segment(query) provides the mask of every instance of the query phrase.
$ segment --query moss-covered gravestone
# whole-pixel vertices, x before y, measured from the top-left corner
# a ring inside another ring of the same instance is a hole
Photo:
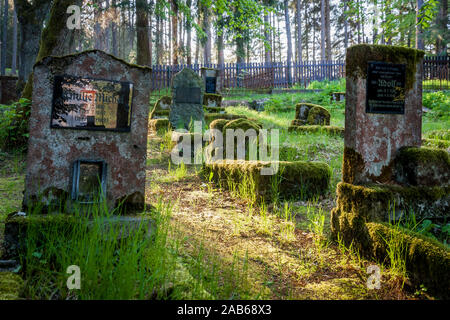
[[[131,64],[98,50],[93,50],[60,57],[46,57],[34,66],[33,87],[31,113],[29,127],[30,135],[28,144],[27,165],[25,184],[24,203],[25,210],[35,206],[39,203],[45,206],[66,206],[70,208],[80,205],[89,205],[105,201],[109,210],[121,203],[131,208],[143,209],[145,204],[146,153],[147,139],[148,107],[151,69]]]
[[[190,126],[193,126],[194,121],[200,121],[204,122],[204,114],[202,102],[205,89],[204,83],[200,77],[192,70],[187,68],[185,68],[175,75],[172,81],[172,103],[170,111],[169,119],[173,128],[178,129],[184,129],[188,130]]]
[[[392,179],[392,162],[398,150],[405,146],[420,146],[421,142],[422,108],[422,75],[423,71],[422,62],[424,52],[402,47],[374,45],[357,45],[347,49],[346,73],[345,146],[343,176],[343,182],[358,184],[370,182],[387,182]]]
[[[291,126],[316,125],[320,125],[322,126],[330,124],[330,114],[328,110],[318,105],[307,103],[298,103],[296,107],[295,119],[291,122]]]

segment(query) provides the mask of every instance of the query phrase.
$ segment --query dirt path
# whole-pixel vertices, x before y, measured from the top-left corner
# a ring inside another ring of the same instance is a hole
[[[341,252],[336,244],[329,244],[322,248],[317,245],[313,234],[297,227],[303,223],[298,223],[294,233],[289,234],[285,232],[288,223],[272,214],[265,216],[258,213],[258,208],[249,208],[247,202],[234,197],[228,192],[211,189],[197,174],[198,168],[188,167],[188,172],[177,177],[174,168],[168,168],[169,157],[167,152],[161,154],[159,146],[160,139],[154,136],[149,136],[147,202],[157,203],[159,198],[174,205],[172,221],[188,240],[186,250],[194,250],[195,244],[202,243],[208,251],[220,257],[226,264],[232,264],[236,255],[248,270],[246,277],[251,290],[256,297],[275,299],[410,299],[415,297],[405,292],[398,281],[387,273],[382,275],[381,290],[369,290],[366,285],[368,276],[365,269],[369,265],[374,263],[358,259],[356,255]],[[299,222],[305,221],[303,203],[294,208]],[[333,202],[328,198],[326,208]]]

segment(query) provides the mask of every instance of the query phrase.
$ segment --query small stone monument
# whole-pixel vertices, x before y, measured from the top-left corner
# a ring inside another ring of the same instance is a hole
[[[220,71],[219,69],[209,68],[201,68],[201,73],[203,80],[204,78],[205,86],[205,93],[212,94],[216,94],[220,93],[221,83]]]
[[[422,67],[423,51],[400,47],[375,45],[357,45],[347,49],[346,76],[345,143],[343,177],[343,182],[355,184],[362,184],[372,182],[384,183],[392,180],[392,162],[398,150],[405,146],[420,146],[421,142],[422,108]]]
[[[128,208],[140,210],[144,208],[145,191],[148,109],[151,68],[129,64],[101,51],[94,50],[61,57],[46,57],[36,64],[34,68],[32,104],[31,111],[24,200],[24,208],[28,208],[39,202],[45,206],[56,205],[63,205],[70,209],[74,204],[87,205],[106,200],[109,209],[116,207],[120,201]]]
[[[291,126],[316,125],[322,125],[320,126],[330,125],[330,114],[328,110],[318,105],[307,103],[298,103],[296,107],[295,119],[291,122]]]
[[[204,122],[203,97],[205,89],[204,83],[200,77],[192,70],[187,68],[185,68],[175,75],[172,81],[172,102],[169,119],[173,128],[178,129],[184,129],[189,130],[190,125],[193,126],[195,120]]]

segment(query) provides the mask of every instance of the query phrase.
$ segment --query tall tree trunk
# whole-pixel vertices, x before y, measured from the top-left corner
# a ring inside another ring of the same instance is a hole
[[[187,39],[186,40],[186,63],[189,65],[193,64],[192,63],[192,52],[191,48],[192,36],[192,25],[190,19],[187,19],[186,24]],[[187,0],[186,3],[186,5],[189,10],[190,13],[191,11],[192,2],[191,0]]]
[[[74,29],[71,30],[66,27],[66,22],[70,16],[66,11],[68,6],[73,5],[81,5],[82,0],[54,0],[50,12],[50,17],[41,35],[39,50],[35,61],[39,61],[43,58],[50,55],[60,56],[68,53],[71,42],[75,31]],[[31,99],[32,91],[32,72],[30,75],[21,97]]]
[[[13,42],[12,57],[11,72],[14,76],[16,74],[17,64],[17,39],[18,35],[17,24],[17,16],[15,8],[14,7],[13,26]]]
[[[437,16],[437,27],[438,29],[436,41],[436,54],[441,55],[446,54],[447,50],[447,44],[449,32],[448,27],[448,0],[440,0],[439,7],[439,12]]]
[[[416,5],[417,5],[416,12],[416,48],[422,50],[426,49],[425,48],[422,25],[418,24],[421,18],[421,10],[424,4],[423,0],[417,0]]]
[[[179,57],[178,38],[178,5],[177,0],[171,0],[172,20],[172,38],[171,36],[172,43],[173,57],[172,63],[173,65],[177,65],[179,64],[178,55]]]
[[[162,37],[163,32],[162,21],[160,14],[156,13],[156,32],[155,36],[156,54],[156,65],[160,65],[161,63],[163,49],[162,46],[162,41],[163,35]],[[156,5],[159,9],[159,4],[160,0],[158,0]]]
[[[222,70],[221,66],[225,63],[224,60],[224,34],[223,36],[224,28],[224,24],[223,17],[220,16],[218,19],[217,36],[217,61],[220,69]]]
[[[211,51],[212,45],[210,19],[209,7],[204,7],[203,10],[203,29],[205,30],[206,36],[204,47],[204,64],[210,64],[211,62]]]
[[[2,45],[1,54],[1,74],[5,76],[6,68],[7,47],[7,42],[8,14],[8,0],[4,0],[3,25],[2,38],[2,42],[1,47]]]
[[[326,26],[325,19],[325,0],[321,0],[321,60],[325,60],[326,58]]]
[[[348,47],[349,40],[348,33],[348,16],[347,12],[348,8],[348,0],[344,0],[344,46],[346,50]]]
[[[153,62],[152,58],[153,54],[153,49],[152,30],[152,14],[150,11],[148,14],[148,34],[149,60],[149,66],[151,66]]]
[[[137,64],[142,65],[150,65],[150,60],[148,32],[148,24],[147,1],[145,0],[136,0],[136,21],[137,43]]]
[[[296,10],[297,26],[297,50],[298,62],[302,61],[303,60],[302,43],[302,35],[301,16],[301,0],[297,0],[296,4],[297,4]]]
[[[288,85],[291,85],[292,81],[291,76],[291,71],[292,51],[292,43],[289,14],[289,8],[288,6],[289,2],[288,0],[284,0],[285,22],[286,27],[287,45],[288,45],[287,52],[287,72],[286,70],[287,75],[287,79]]]
[[[325,0],[325,23],[326,31],[325,29],[326,41],[326,60],[331,60],[332,53],[331,50],[332,50],[331,45],[331,33],[330,14],[330,0]]]
[[[272,59],[271,58],[271,49],[272,45],[270,31],[270,24],[269,13],[265,13],[264,16],[264,37],[265,41],[264,46],[264,59],[266,63],[270,63]]]
[[[116,0],[112,0],[113,14],[114,15],[113,19],[111,23],[111,30],[112,44],[111,42],[112,49],[112,53],[114,56],[118,56],[117,39],[117,20],[118,18],[116,4]]]

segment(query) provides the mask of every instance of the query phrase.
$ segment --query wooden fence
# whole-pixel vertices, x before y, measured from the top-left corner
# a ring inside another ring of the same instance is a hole
[[[164,91],[170,88],[170,84],[174,74],[187,67],[193,69],[196,73],[200,75],[202,67],[221,69],[222,83],[223,89],[232,89],[236,88],[251,89],[260,89],[283,88],[295,86],[306,88],[312,81],[333,80],[337,80],[345,77],[345,61],[303,61],[301,62],[293,62],[288,66],[286,62],[260,63],[229,63],[221,65],[214,64],[172,65],[156,65],[152,67],[152,87],[153,91]],[[450,89],[449,76],[450,56],[440,56],[436,57],[426,57],[424,60],[424,80],[423,85],[424,89],[445,90]]]

